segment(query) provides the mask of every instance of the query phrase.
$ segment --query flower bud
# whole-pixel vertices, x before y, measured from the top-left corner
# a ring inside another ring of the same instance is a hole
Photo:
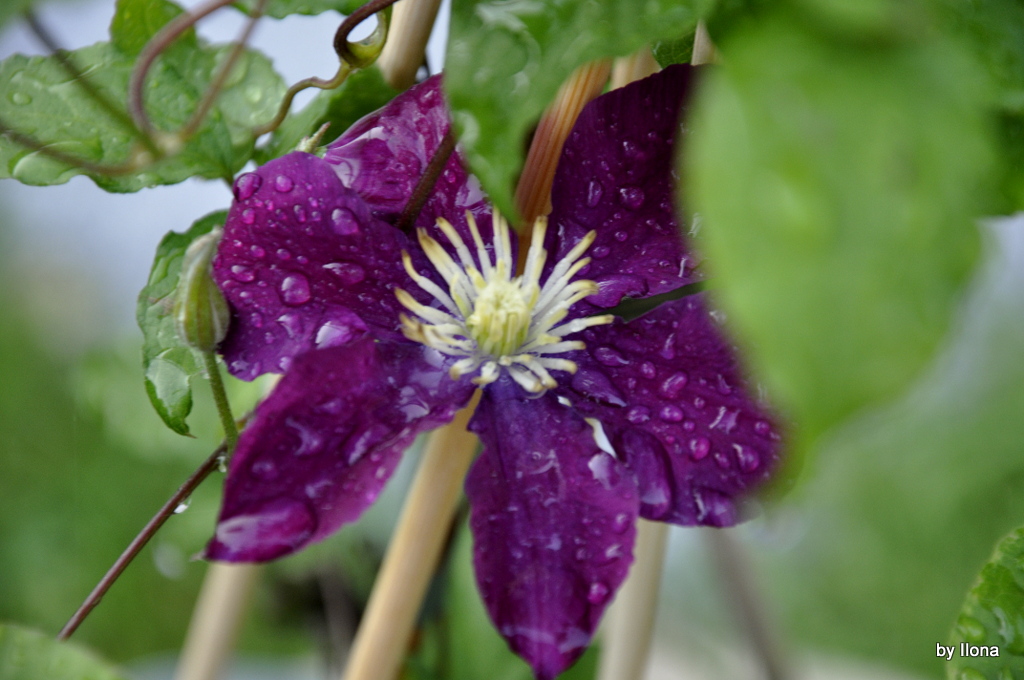
[[[223,295],[211,277],[211,264],[223,231],[217,228],[195,240],[186,251],[183,261],[173,309],[173,315],[177,333],[184,343],[195,349],[205,352],[213,351],[226,335],[230,319],[230,311]]]

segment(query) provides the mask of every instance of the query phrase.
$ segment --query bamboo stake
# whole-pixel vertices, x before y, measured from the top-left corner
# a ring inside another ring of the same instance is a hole
[[[542,117],[533,138],[515,194],[515,201],[524,226],[529,227],[537,217],[550,212],[550,193],[555,171],[562,147],[583,107],[602,92],[611,70],[611,61],[599,60],[578,68],[560,88],[553,102]],[[532,230],[524,228],[521,233],[529,234]]]
[[[634,552],[635,560],[627,579],[621,588],[608,614],[608,621],[604,634],[604,644],[599,662],[597,680],[639,680],[644,677],[652,637],[669,526],[663,523],[640,520]]]
[[[438,12],[441,0],[403,0],[394,5],[388,39],[377,62],[386,82],[394,89],[405,90],[415,82],[416,73],[423,61],[426,47]]]
[[[465,429],[477,401],[475,397],[471,404],[458,413],[450,424],[435,431],[428,442],[421,462],[373,588],[367,608],[354,641],[344,676],[345,680],[391,680],[397,676],[428,585],[435,571],[461,496],[462,484],[476,451],[476,437]]]
[[[227,659],[234,647],[242,622],[244,611],[260,570],[260,565],[215,563],[209,565],[189,628],[181,657],[175,675],[175,680],[215,680],[221,676]]]

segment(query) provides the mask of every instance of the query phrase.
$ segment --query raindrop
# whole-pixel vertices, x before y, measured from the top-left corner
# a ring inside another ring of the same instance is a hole
[[[295,205],[293,209],[296,219],[300,223],[305,223],[307,219],[307,215],[306,211],[304,207],[300,205]]]
[[[278,474],[278,470],[276,464],[272,461],[264,459],[255,461],[250,468],[251,473],[256,477],[265,481],[271,481],[277,478]]]
[[[732,388],[725,379],[723,375],[718,374],[717,379],[717,389],[720,394],[724,395],[728,395],[732,393]]]
[[[601,604],[607,599],[609,592],[609,588],[604,584],[600,582],[594,582],[590,587],[587,596],[588,601],[593,604]]]
[[[710,450],[710,441],[704,437],[697,437],[689,441],[690,456],[696,461],[704,459],[708,454]]]
[[[340,278],[343,283],[351,285],[361,282],[365,279],[366,273],[364,269],[357,264],[346,262],[336,262],[324,265],[323,267]]]
[[[191,501],[191,497],[188,497],[176,506],[173,512],[175,514],[180,514],[186,511],[190,506]]]
[[[243,201],[249,199],[260,187],[263,181],[262,177],[255,173],[247,173],[240,176],[235,182],[233,186],[233,190],[236,200]]]
[[[685,432],[693,432],[695,429],[695,422],[691,420],[685,420],[682,426]]]
[[[275,189],[280,192],[285,193],[289,192],[293,189],[294,185],[293,181],[288,177],[284,175],[279,175],[275,178],[274,185]]]
[[[248,225],[254,224],[255,220],[255,212],[251,208],[247,208],[242,211],[241,218],[242,222]]]
[[[656,375],[656,369],[653,363],[649,361],[644,361],[641,365],[640,369],[643,376],[649,379],[653,379]]]
[[[24,92],[14,92],[10,94],[9,98],[12,103],[18,105],[29,105],[32,101],[32,97]]]
[[[641,406],[637,406],[630,409],[627,413],[627,419],[630,423],[638,425],[647,422],[650,418],[650,411],[645,407]]]
[[[283,261],[289,261],[292,257],[291,252],[284,248],[279,248],[276,252],[278,258]]]
[[[614,237],[617,241],[621,242],[625,242],[629,236],[627,232],[621,230],[614,233]]]
[[[264,249],[257,245],[253,245],[250,250],[251,253],[254,258],[260,259],[264,257],[266,253]]]
[[[359,225],[353,212],[346,208],[335,208],[331,214],[331,221],[334,231],[340,235],[352,235],[359,233]]]
[[[282,281],[280,290],[282,299],[285,303],[294,306],[301,305],[309,301],[311,296],[308,279],[304,275],[295,273],[288,276]]]
[[[602,245],[594,248],[591,254],[593,258],[597,259],[601,259],[607,257],[611,250],[606,246]]]
[[[643,204],[646,198],[643,189],[636,187],[627,187],[620,188],[619,195],[621,202],[628,208],[632,210],[639,209]]]
[[[768,436],[771,431],[771,427],[768,422],[763,420],[758,420],[754,425],[754,429],[755,433],[761,436]]]
[[[740,468],[743,472],[750,473],[758,469],[760,461],[756,451],[749,447],[739,444],[733,444],[733,447],[736,452],[737,460]]]
[[[659,393],[664,397],[668,399],[676,399],[685,387],[688,381],[688,376],[682,372],[676,372],[662,382],[659,388]]]
[[[684,417],[684,413],[679,407],[670,404],[663,407],[659,413],[659,417],[666,422],[678,422],[682,421]]]
[[[245,283],[252,282],[255,278],[255,274],[250,266],[242,265],[233,265],[230,270],[233,278],[238,281]]]
[[[603,185],[596,179],[592,179],[588,185],[587,202],[588,207],[593,208],[597,206],[603,194]]]
[[[621,366],[628,365],[630,362],[614,349],[610,347],[604,346],[595,349],[594,356],[601,364],[608,366]]]

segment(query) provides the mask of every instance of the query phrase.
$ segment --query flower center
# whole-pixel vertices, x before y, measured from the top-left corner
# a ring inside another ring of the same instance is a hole
[[[539,279],[548,255],[542,246],[547,227],[547,217],[538,218],[534,225],[531,244],[522,276],[514,277],[510,231],[507,223],[496,210],[493,215],[494,259],[484,246],[473,215],[466,213],[476,252],[475,259],[461,236],[447,220],[439,219],[437,225],[455,247],[456,260],[422,229],[417,235],[427,257],[449,286],[447,292],[415,270],[407,253],[403,253],[403,265],[413,281],[438,301],[443,309],[422,305],[403,289],[395,289],[399,301],[417,317],[401,316],[404,336],[459,359],[449,371],[453,379],[480,371],[472,382],[485,385],[497,379],[503,370],[528,391],[538,393],[558,385],[549,371],[576,372],[576,362],[552,356],[586,347],[582,341],[567,341],[563,338],[591,326],[611,323],[612,314],[581,318],[562,323],[573,304],[598,291],[595,281],[572,279],[591,259],[581,257],[597,236],[591,231],[563,258],[555,264],[542,287]]]

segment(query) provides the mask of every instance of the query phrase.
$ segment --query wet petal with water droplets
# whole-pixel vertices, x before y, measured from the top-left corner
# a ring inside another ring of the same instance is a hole
[[[549,258],[549,263],[557,261],[591,230],[597,230],[597,237],[589,252],[593,262],[579,274],[600,284],[600,293],[587,299],[593,306],[612,307],[625,296],[640,297],[662,293],[699,280],[698,257],[684,246],[674,210],[676,182],[671,172],[674,166],[674,142],[682,108],[692,90],[693,68],[688,66],[674,66],[646,79],[601,96],[589,104],[580,115],[568,139],[554,179],[550,223],[557,228],[549,231],[546,246],[558,254]],[[573,314],[583,313],[589,306],[581,303]]]
[[[456,410],[467,402],[474,388],[468,381],[454,382],[447,377],[448,364],[434,351],[408,343],[377,342],[366,336],[298,356],[275,390],[257,409],[253,421],[242,434],[228,472],[222,509],[214,539],[207,548],[207,558],[229,561],[266,561],[294,552],[310,542],[323,539],[343,525],[356,519],[376,498],[396,466],[402,452],[417,434],[450,421]]]
[[[419,296],[419,288],[409,280],[400,263],[401,251],[407,248],[425,273],[431,272],[420,249],[396,229],[373,217],[360,197],[343,187],[329,165],[313,155],[294,152],[241,177],[235,182],[235,199],[214,264],[214,277],[235,312],[229,334],[221,348],[231,373],[248,380],[263,373],[283,371],[296,355],[322,345],[326,326],[333,343],[337,338],[369,331],[379,337],[401,337],[398,331],[400,306],[392,289],[398,285]]]
[[[470,522],[474,537],[474,562],[479,587],[492,620],[512,648],[532,666],[538,678],[550,680],[574,662],[586,649],[603,612],[626,575],[632,557],[638,501],[635,481],[619,462],[596,445],[592,427],[550,393],[531,399],[506,376],[487,388],[470,426],[484,442],[484,451],[472,467],[465,486],[472,510]]]
[[[780,447],[778,430],[765,408],[751,397],[737,365],[735,352],[719,330],[719,323],[708,310],[703,293],[661,305],[653,311],[630,322],[592,328],[579,335],[589,349],[568,356],[579,365],[579,374],[590,375],[586,384],[573,381],[558,391],[583,415],[599,419],[618,454],[638,477],[642,517],[686,525],[730,526],[743,518],[743,498],[767,481],[777,466]],[[593,392],[588,385],[601,384],[592,374],[601,373],[609,387],[626,396],[627,404],[618,404]]]

